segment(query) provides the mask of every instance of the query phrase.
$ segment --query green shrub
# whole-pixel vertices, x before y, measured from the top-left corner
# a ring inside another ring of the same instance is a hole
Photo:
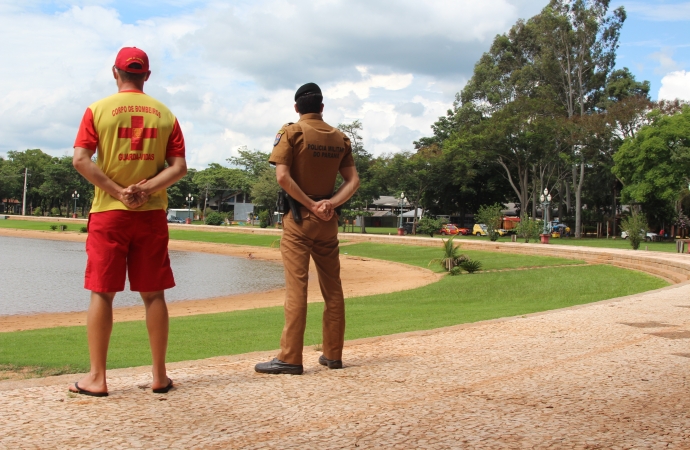
[[[61,210],[58,208],[55,207],[50,210],[51,216],[52,216],[56,217],[61,216]]]
[[[621,220],[621,230],[625,231],[628,235],[628,239],[633,250],[637,250],[639,248],[641,241],[645,238],[645,234],[640,234],[642,230],[647,230],[647,223],[645,217],[641,214],[633,210],[631,214]]]
[[[204,223],[207,225],[213,225],[218,226],[223,224],[224,220],[224,219],[223,215],[215,211],[212,211],[205,216]]]
[[[487,228],[487,232],[491,241],[496,241],[500,235],[497,230],[500,228],[503,216],[502,213],[504,206],[498,203],[491,205],[481,205],[475,215],[475,221],[481,224],[485,224]]]
[[[462,273],[462,269],[460,267],[456,266],[455,266],[449,272],[451,276],[456,276],[461,274]]]
[[[525,240],[525,243],[529,243],[530,239],[534,239],[535,240],[539,239],[539,236],[543,229],[541,221],[524,216],[521,220],[519,224],[515,227],[516,235],[520,238]]]
[[[443,221],[440,219],[434,219],[427,217],[423,217],[419,222],[416,227],[416,232],[420,234],[428,234],[431,238],[435,234],[439,233],[440,230],[443,225]]]
[[[88,230],[86,226],[82,226],[80,229],[80,232],[83,233],[87,233],[88,231]]]
[[[474,260],[470,260],[468,259],[460,264],[460,267],[464,270],[471,274],[480,270],[482,266],[481,262]]]
[[[57,230],[58,226],[57,228],[57,225],[50,225],[50,227],[49,225],[50,229],[54,231]]]
[[[43,211],[42,211],[41,207],[36,207],[35,209],[34,207],[33,214],[35,216],[41,216],[43,215]]]
[[[265,228],[268,227],[270,218],[270,214],[268,210],[264,210],[259,212],[258,216],[259,222],[261,228]]]

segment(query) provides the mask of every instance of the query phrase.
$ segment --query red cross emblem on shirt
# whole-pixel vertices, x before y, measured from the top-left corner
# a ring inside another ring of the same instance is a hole
[[[118,127],[118,138],[122,138],[131,139],[131,150],[136,151],[142,151],[143,147],[144,139],[153,139],[157,138],[157,128],[144,128],[144,116],[131,116],[131,127],[128,128],[124,127]]]

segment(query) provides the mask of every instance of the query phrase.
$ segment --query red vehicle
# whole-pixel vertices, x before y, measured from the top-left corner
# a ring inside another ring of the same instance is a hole
[[[459,228],[452,224],[444,224],[439,232],[440,235],[456,235],[460,233],[460,232]]]
[[[459,234],[464,235],[469,235],[471,232],[471,230],[467,228],[458,228]]]

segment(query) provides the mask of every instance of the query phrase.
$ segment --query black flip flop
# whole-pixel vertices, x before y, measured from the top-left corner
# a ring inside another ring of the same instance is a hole
[[[79,387],[78,382],[77,383],[76,381],[74,385],[77,391],[75,392],[71,390],[68,391],[70,392],[89,396],[98,397],[106,397],[109,395],[108,392],[94,392],[83,389]]]
[[[153,393],[158,394],[163,394],[167,393],[174,387],[173,384],[173,380],[169,378],[168,379],[168,384],[167,386],[162,388],[152,389]]]

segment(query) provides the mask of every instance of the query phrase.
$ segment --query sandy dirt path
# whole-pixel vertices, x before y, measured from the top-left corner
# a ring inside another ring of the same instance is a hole
[[[690,282],[657,291],[555,311],[439,329],[345,342],[344,370],[329,370],[317,363],[320,353],[310,346],[304,348],[304,376],[255,374],[253,364],[275,357],[275,350],[168,364],[176,388],[164,396],[151,393],[150,366],[108,371],[109,398],[94,398],[67,393],[67,386],[80,377],[74,374],[28,380],[0,381],[0,448],[51,448],[310,449],[690,449]]]
[[[344,255],[341,258],[343,288],[346,298],[394,292],[416,288],[438,281],[440,276],[428,270],[396,263]],[[173,302],[169,304],[169,312],[171,317],[224,312],[282,305],[284,300],[284,288],[263,292],[242,294],[206,299]],[[171,240],[169,246],[170,250],[199,252],[257,259],[275,262],[281,262],[280,250],[272,248]],[[86,315],[83,311],[71,313],[52,313],[21,316],[0,316],[0,332],[5,332],[64,326],[86,325]],[[0,229],[0,236],[80,242],[85,242],[87,235],[73,232],[56,232],[10,229]],[[143,306],[114,308],[114,320],[118,322],[144,320],[144,310]],[[309,302],[323,302],[318,285],[316,272],[312,264],[310,268]],[[88,303],[88,293],[84,290],[84,305]]]

